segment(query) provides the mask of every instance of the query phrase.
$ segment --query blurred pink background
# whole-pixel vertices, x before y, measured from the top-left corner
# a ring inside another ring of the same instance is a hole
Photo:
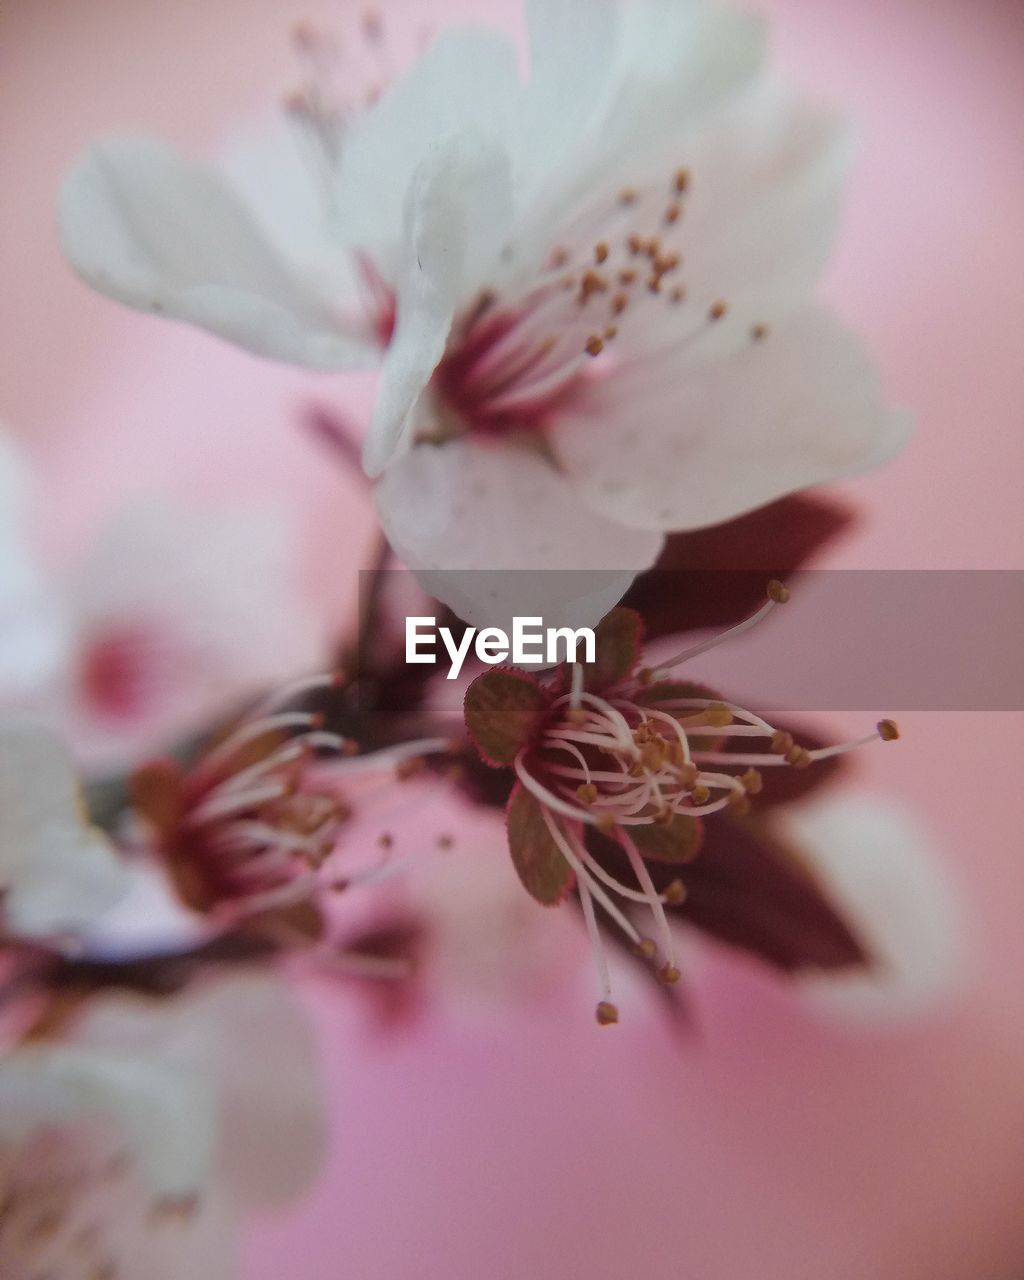
[[[336,1141],[326,1178],[304,1205],[251,1233],[246,1277],[369,1280],[588,1277],[707,1280],[1017,1280],[1024,1272],[1024,862],[1020,854],[1019,762],[1024,756],[1024,717],[918,714],[904,717],[901,749],[867,753],[857,764],[864,786],[913,804],[960,888],[972,933],[974,971],[958,1007],[922,1026],[853,1032],[824,1026],[748,965],[716,956],[701,984],[702,1039],[680,1049],[639,996],[614,1034],[593,1027],[589,1000],[574,989],[482,1029],[442,1015],[405,1039],[375,1037],[337,989],[310,988],[330,1075]],[[297,408],[309,391],[361,409],[366,388],[261,364],[199,333],[125,312],[86,291],[62,264],[53,233],[54,197],[63,169],[98,131],[152,132],[209,154],[230,128],[269,108],[295,79],[285,37],[295,18],[355,23],[362,8],[339,1],[227,0],[5,0],[0,18],[4,66],[0,111],[0,179],[3,379],[0,418],[26,441],[42,467],[40,536],[53,556],[66,554],[125,492],[170,492],[203,503],[231,493],[291,509],[302,523],[310,590],[335,619],[344,616],[371,526],[365,494],[298,427]],[[894,399],[914,407],[919,429],[905,455],[883,473],[845,486],[866,519],[829,565],[914,568],[1024,568],[1023,317],[1024,199],[1024,9],[1010,0],[768,0],[780,63],[804,86],[846,109],[860,125],[861,148],[827,295],[873,346]],[[512,4],[402,2],[384,6],[387,16],[510,15]],[[864,717],[832,717],[855,731]]]

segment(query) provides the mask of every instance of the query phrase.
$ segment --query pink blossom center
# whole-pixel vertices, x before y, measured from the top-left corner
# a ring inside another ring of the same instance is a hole
[[[169,657],[166,644],[156,630],[139,623],[115,625],[93,637],[85,645],[79,668],[80,690],[91,711],[99,716],[116,721],[129,721],[143,717],[163,695],[168,683]]]

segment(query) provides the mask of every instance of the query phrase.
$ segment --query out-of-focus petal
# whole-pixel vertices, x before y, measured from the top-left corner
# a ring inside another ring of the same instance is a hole
[[[36,563],[29,546],[27,525],[31,485],[29,468],[14,440],[0,428],[0,696],[6,703],[40,687],[53,678],[66,654],[68,637],[65,621],[54,587]]]
[[[76,632],[78,669],[71,671],[58,708],[78,755],[90,769],[123,767],[141,754],[162,748],[176,738],[198,730],[213,716],[222,715],[265,686],[315,668],[326,660],[327,638],[297,588],[297,551],[291,529],[276,511],[244,508],[202,513],[158,502],[125,510],[66,576],[65,595]],[[96,657],[110,651],[111,706],[102,685],[94,689],[86,673]],[[117,701],[118,663],[123,667],[128,700],[122,708]]]
[[[94,145],[68,175],[60,197],[59,224],[63,250],[76,270],[94,288],[128,305],[197,325],[260,355],[321,369],[341,369],[365,362],[366,346],[358,335],[345,333],[340,317],[281,257],[222,178],[210,169],[187,161],[162,144],[141,139],[117,138]]]
[[[155,1060],[192,1074],[212,1091],[216,1129],[211,1159],[226,1194],[239,1207],[266,1205],[290,1198],[310,1181],[322,1157],[324,1118],[315,1069],[311,1034],[302,1011],[282,983],[267,977],[243,976],[219,981],[174,1001],[155,1003],[124,996],[94,1003],[79,1034],[86,1044],[139,1061]]]
[[[928,1013],[957,995],[967,971],[964,924],[954,890],[919,825],[906,811],[886,801],[851,795],[794,808],[787,819],[789,830],[830,895],[876,959],[873,968],[848,975],[814,976],[803,980],[810,999],[825,1011],[850,1022],[894,1021]]]
[[[879,375],[858,339],[819,309],[807,309],[772,330],[762,341],[750,341],[733,356],[692,369],[666,359],[635,363],[595,385],[555,430],[555,448],[571,485],[592,508],[635,528],[694,529],[737,516],[789,492],[851,476],[889,459],[902,446],[909,428],[906,416],[885,407]]]
[[[49,936],[84,928],[115,903],[127,886],[126,872],[106,839],[86,825],[70,756],[60,741],[49,731],[28,719],[9,717],[0,722],[0,886],[4,890],[3,913],[8,931],[26,936]]]
[[[202,1078],[156,1056],[142,1058],[110,1052],[108,1048],[40,1044],[17,1050],[0,1063],[0,1093],[3,1097],[0,1124],[5,1140],[20,1142],[37,1126],[97,1119],[113,1122],[121,1130],[153,1193],[170,1197],[188,1197],[197,1193],[207,1182],[213,1153],[214,1095]]]
[[[651,565],[662,545],[661,535],[624,529],[579,503],[550,463],[528,447],[507,447],[462,440],[435,447],[419,447],[390,468],[377,486],[376,497],[382,524],[393,546],[427,590],[450,605],[467,623],[510,627],[512,616],[542,616],[546,626],[592,625],[618,600],[637,572]]]
[[[564,186],[571,173],[563,165],[570,162],[568,153],[594,125],[597,111],[610,98],[621,20],[621,6],[608,3],[593,4],[593,0],[527,0],[526,11],[530,61],[529,78],[523,101],[522,156],[516,172],[519,198],[525,202],[535,195],[537,185],[552,176]],[[556,173],[560,160],[563,167]]]
[[[587,172],[594,176],[603,168],[662,163],[679,145],[681,128],[696,125],[751,82],[763,64],[766,48],[766,26],[760,18],[716,4],[695,3],[690,0],[641,0],[621,6],[622,26],[616,67],[617,89],[609,101],[606,116]],[[685,157],[676,155],[676,163],[685,163]]]
[[[345,242],[369,251],[387,275],[395,245],[402,241],[403,209],[419,167],[430,155],[472,130],[489,144],[509,153],[520,126],[517,109],[519,86],[515,51],[506,38],[480,28],[464,27],[442,31],[406,75],[398,81],[376,103],[355,120],[345,140],[338,177],[334,188],[336,225]]]

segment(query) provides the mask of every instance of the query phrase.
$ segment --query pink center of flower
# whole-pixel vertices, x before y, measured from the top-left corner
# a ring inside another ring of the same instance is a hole
[[[665,188],[657,184],[645,190],[625,189],[610,203],[591,208],[572,220],[547,254],[535,283],[511,303],[490,292],[483,293],[465,318],[455,324],[447,351],[432,380],[443,422],[434,431],[427,425],[420,435],[426,440],[469,431],[493,435],[514,431],[544,431],[592,379],[609,375],[625,358],[614,346],[621,333],[632,324],[643,342],[646,321],[653,307],[661,310],[656,332],[671,345],[688,345],[726,317],[727,303],[718,300],[687,325],[685,318],[666,326],[663,311],[681,309],[687,300],[681,240],[686,198],[691,182],[689,170],[678,169]],[[756,325],[749,331],[753,341],[766,337],[766,326]]]
[[[91,712],[110,721],[130,721],[144,716],[161,697],[168,684],[168,667],[171,661],[167,646],[155,629],[139,623],[125,623],[112,626],[94,636],[87,642],[80,660],[79,685],[83,697]]]
[[[340,687],[342,677],[330,675],[298,680],[246,717],[187,771],[174,762],[156,761],[136,772],[132,786],[135,809],[166,861],[182,900],[194,910],[235,916],[286,907],[312,898],[316,890],[331,883],[320,876],[352,811],[342,791],[343,780],[358,774],[395,771],[400,777],[426,754],[447,754],[452,747],[448,739],[427,739],[400,744],[369,756],[359,756],[357,744],[325,729],[321,713],[275,709],[282,703]]]

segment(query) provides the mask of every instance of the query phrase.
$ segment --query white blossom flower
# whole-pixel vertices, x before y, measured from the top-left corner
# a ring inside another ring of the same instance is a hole
[[[94,1280],[222,1280],[234,1273],[233,1236],[238,1213],[291,1198],[310,1181],[321,1155],[322,1119],[309,1034],[301,1013],[283,986],[267,978],[231,978],[172,1000],[153,1001],[122,995],[96,999],[62,1042],[24,1044],[0,1060],[0,1271],[7,1280]]]
[[[156,500],[124,510],[65,570],[46,572],[33,562],[23,520],[0,524],[0,616],[21,622],[0,642],[0,705],[31,710],[59,728],[89,770],[117,768],[198,728],[266,685],[323,663],[326,642],[295,584],[295,559],[289,531],[273,512],[241,509],[197,512]],[[32,598],[46,603],[33,608],[18,580],[30,572],[37,585]],[[21,476],[18,507],[27,518],[26,476]],[[33,657],[42,651],[50,655],[44,664]],[[0,450],[14,448],[0,437]]]
[[[53,677],[66,657],[64,627],[57,592],[37,563],[31,548],[27,528],[29,489],[28,468],[13,440],[0,429],[0,687],[14,695],[31,690]]]
[[[381,384],[363,455],[388,537],[413,569],[590,568],[636,572],[655,560],[665,531],[715,524],[796,489],[849,476],[889,457],[905,438],[905,421],[885,408],[878,376],[859,341],[809,298],[832,241],[847,146],[833,118],[789,97],[765,72],[762,23],[699,0],[528,0],[529,75],[520,77],[514,45],[494,32],[472,28],[443,31],[409,73],[354,117],[333,107],[326,91],[309,94],[297,115],[317,153],[316,190],[293,162],[244,182],[188,162],[155,142],[115,138],[95,146],[72,171],[59,214],[65,252],[86,281],[123,302],[200,325],[257,353],[324,369],[350,368],[385,343]]]
[[[902,1022],[948,1005],[962,989],[969,965],[965,923],[957,894],[918,821],[901,806],[853,793],[836,798],[827,797],[793,808],[786,817],[788,831],[875,960],[871,967],[852,974],[820,975],[803,979],[805,990],[817,1009],[848,1023]]]
[[[88,826],[69,753],[60,741],[43,726],[20,717],[0,717],[0,917],[4,932],[14,936],[54,939],[86,929],[127,891],[126,872],[104,835]]]

